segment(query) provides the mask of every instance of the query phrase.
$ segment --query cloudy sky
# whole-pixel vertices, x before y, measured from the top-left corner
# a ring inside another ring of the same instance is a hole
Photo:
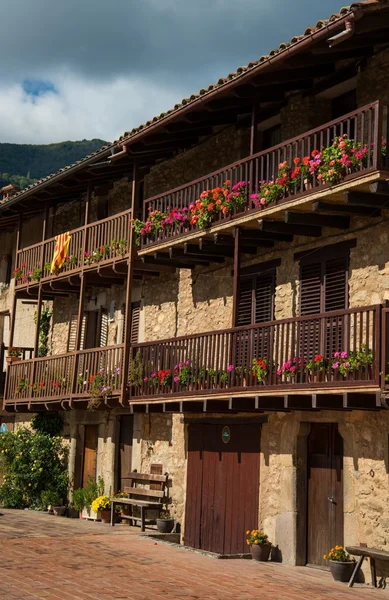
[[[173,106],[176,102],[263,54],[316,22],[339,10],[341,0],[176,0],[11,0],[0,0],[1,15],[0,58],[0,142],[41,143],[88,138],[114,139],[123,132]]]

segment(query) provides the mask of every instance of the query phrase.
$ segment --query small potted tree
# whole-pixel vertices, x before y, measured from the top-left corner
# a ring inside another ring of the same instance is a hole
[[[157,526],[158,532],[166,534],[171,533],[174,527],[174,520],[171,516],[169,512],[170,511],[161,511],[159,518],[156,519]]]
[[[247,536],[246,542],[250,547],[251,554],[253,559],[257,561],[268,561],[270,555],[271,549],[271,543],[268,538],[268,537],[263,531],[259,530],[249,530],[245,532]]]
[[[324,555],[324,560],[329,560],[330,571],[334,580],[342,582],[347,582],[349,581],[355,566],[355,561],[351,559],[349,555],[342,546],[337,545],[329,551],[327,555]]]
[[[78,488],[73,491],[72,504],[74,509],[79,513],[79,517],[82,518],[82,511],[84,510],[85,506],[85,500],[84,489],[82,488]]]

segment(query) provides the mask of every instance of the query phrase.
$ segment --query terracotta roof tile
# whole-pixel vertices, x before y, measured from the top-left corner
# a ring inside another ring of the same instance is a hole
[[[175,104],[174,108],[162,113],[150,120],[126,132],[117,140],[103,147],[82,159],[68,166],[62,168],[52,174],[25,188],[20,192],[12,196],[12,202],[33,189],[63,173],[87,162],[108,150],[113,149],[117,144],[127,140],[185,106],[193,103],[201,97],[221,87],[245,74],[276,55],[307,38],[317,31],[350,13],[354,10],[361,9],[378,8],[385,5],[389,5],[389,0],[366,0],[363,2],[356,2],[348,6],[342,7],[339,12],[332,15],[327,19],[318,21],[314,26],[305,29],[304,34],[293,36],[290,41],[282,42],[278,48],[273,49],[266,55],[259,57],[256,61],[252,61],[245,66],[238,67],[236,71],[229,73],[226,78],[220,78],[217,83],[209,85],[207,88],[202,88],[197,94],[193,94],[188,98],[183,98],[180,103]],[[2,207],[8,203],[4,202]]]

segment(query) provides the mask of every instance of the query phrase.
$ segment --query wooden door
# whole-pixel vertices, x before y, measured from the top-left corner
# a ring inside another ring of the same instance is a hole
[[[133,415],[122,415],[120,418],[120,427],[119,450],[118,473],[117,479],[119,490],[123,491],[125,486],[128,487],[130,486],[129,474],[132,470],[132,452],[133,430]]]
[[[259,505],[260,430],[260,424],[203,424],[197,423],[190,426],[189,434],[185,530],[184,542],[188,546],[222,554],[237,554],[247,552],[245,540],[245,530],[258,527]]]
[[[343,545],[343,440],[339,433],[337,424],[325,423],[316,423],[312,425],[310,434],[308,438],[308,485],[307,528],[307,563],[315,565],[326,566],[323,555],[336,545]]]
[[[96,478],[97,452],[98,440],[98,425],[86,425],[85,428],[84,447],[83,464],[83,470],[82,483],[83,487],[87,486],[89,475],[95,482]]]

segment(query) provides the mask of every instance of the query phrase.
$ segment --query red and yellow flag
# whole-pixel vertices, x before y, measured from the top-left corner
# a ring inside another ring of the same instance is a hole
[[[64,263],[66,258],[71,237],[68,231],[66,233],[56,236],[55,239],[56,244],[55,246],[53,258],[51,266],[51,273],[55,273],[62,267]]]

